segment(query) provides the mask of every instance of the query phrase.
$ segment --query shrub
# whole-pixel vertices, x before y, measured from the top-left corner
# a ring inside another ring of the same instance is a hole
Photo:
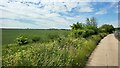
[[[95,26],[91,25],[87,25],[83,28],[90,30],[93,30],[95,35],[96,34],[98,33],[98,28]]]
[[[19,45],[23,45],[28,43],[28,38],[26,36],[20,35],[20,36],[16,38],[16,43]]]
[[[113,33],[115,29],[114,28],[112,25],[105,24],[103,25],[99,28],[100,32],[111,33]]]
[[[98,42],[103,38],[99,36],[101,35],[92,35],[91,38],[96,41],[96,44],[98,44]]]
[[[81,34],[85,32],[85,30],[72,30],[72,36],[76,38],[77,38],[81,36]]]
[[[36,36],[32,37],[31,41],[32,39],[32,42],[36,42],[40,41],[40,37]]]
[[[90,29],[85,29],[84,33],[83,31],[81,35],[83,38],[86,38],[94,34],[95,33],[94,30]]]
[[[99,33],[100,37],[103,38],[108,34],[106,33]]]
[[[95,34],[95,31],[91,29],[83,29],[85,30],[81,29],[83,30],[73,30],[73,37],[77,38],[80,37],[86,38],[90,36]]]
[[[84,26],[82,23],[76,22],[78,23],[75,23],[72,25],[71,26],[72,29],[75,30],[79,29],[83,29],[83,25]]]

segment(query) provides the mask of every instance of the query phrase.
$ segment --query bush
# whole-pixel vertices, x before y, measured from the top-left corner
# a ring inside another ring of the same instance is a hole
[[[100,33],[101,32],[110,33],[113,33],[115,29],[114,28],[112,25],[105,24],[103,25],[99,28]]]
[[[95,34],[95,31],[91,29],[83,29],[85,30],[81,29],[83,30],[73,30],[73,37],[77,38],[80,37],[86,38],[90,36]]]
[[[40,41],[40,37],[36,36],[32,37],[31,41],[32,39],[32,42],[36,42]]]
[[[94,34],[95,34],[94,30],[90,29],[85,29],[85,32],[84,32],[80,35],[84,38],[86,38]]]
[[[94,34],[97,34],[98,32],[98,28],[95,26],[91,25],[87,25],[83,28],[90,30],[90,31],[93,30],[92,33],[94,31],[93,35]]]
[[[101,35],[92,35],[91,38],[96,41],[96,44],[98,44],[98,42],[103,38],[99,36]]]
[[[103,38],[108,34],[106,33],[99,33],[100,37]]]
[[[77,38],[81,36],[81,34],[85,32],[85,30],[72,30],[72,36],[76,38]]]
[[[19,46],[20,45],[28,44],[28,38],[26,36],[20,35],[20,36],[16,38],[16,42]]]

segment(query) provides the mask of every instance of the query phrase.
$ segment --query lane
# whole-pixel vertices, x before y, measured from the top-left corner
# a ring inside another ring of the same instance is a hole
[[[114,36],[114,34],[110,34],[103,39],[101,41],[97,46],[93,53],[91,55],[88,61],[87,66],[118,66],[118,41]]]

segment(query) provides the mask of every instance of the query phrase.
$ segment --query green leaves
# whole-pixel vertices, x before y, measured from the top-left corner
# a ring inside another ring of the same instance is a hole
[[[56,33],[46,33],[46,36],[44,37],[43,38],[51,40],[52,41],[46,42],[40,38],[42,37],[36,36],[29,38],[26,36],[21,35],[18,37],[16,39],[17,44],[22,45],[26,44],[27,45],[25,46],[16,46],[13,44],[9,46],[4,47],[3,50],[3,66],[37,66],[80,66],[80,68],[83,68],[85,65],[88,58],[96,46],[103,37],[107,35],[107,33],[99,33],[98,29],[95,25],[95,21],[94,19],[90,20],[88,18],[88,24],[83,24],[78,22],[75,24],[74,24],[71,26],[72,28],[71,32],[72,34],[66,37],[66,36],[59,35],[60,32]],[[109,27],[105,25],[100,28],[104,28],[105,32],[107,28],[107,32],[108,31],[112,29],[111,25],[110,27]],[[35,42],[37,43],[32,43],[28,44],[30,41]],[[37,42],[37,41],[41,41],[42,42]],[[92,23],[93,25],[90,24]]]
[[[28,43],[29,42],[27,37],[22,35],[20,35],[20,36],[16,38],[16,43],[19,45],[23,45]]]
[[[71,27],[73,30],[82,29],[83,29],[83,24],[78,22],[75,24],[71,25]]]
[[[111,33],[113,33],[114,29],[115,30],[113,26],[108,24],[105,24],[103,25],[99,28],[100,32]]]
[[[31,66],[29,65],[34,66],[77,66],[84,67],[85,63],[86,63],[87,59],[95,47],[98,42],[96,42],[100,40],[99,37],[101,36],[94,35],[94,37],[85,39],[86,38],[80,38],[66,37],[62,37],[55,41],[54,42],[52,41],[48,43],[36,43],[26,44],[26,46],[16,46],[13,44],[10,46],[4,47],[3,50],[3,66],[9,66],[7,65],[13,66],[11,65],[18,66]],[[19,36],[21,37],[17,39],[27,38],[25,37],[23,37]]]
[[[81,37],[86,38],[90,36],[98,33],[97,22],[96,24],[96,19],[94,17],[90,19],[88,17],[86,21],[87,23],[86,24],[80,23],[78,22],[74,24],[70,27],[72,27],[72,36],[76,38]]]
[[[95,18],[93,17],[91,18],[87,18],[86,20],[86,24],[89,25],[97,27],[97,23]]]

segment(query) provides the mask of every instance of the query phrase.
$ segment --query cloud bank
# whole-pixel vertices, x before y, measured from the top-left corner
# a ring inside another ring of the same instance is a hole
[[[98,15],[107,14],[107,10],[98,10],[93,6],[94,4],[88,1],[91,1],[89,0],[85,0],[85,2],[72,2],[65,0],[68,2],[65,2],[61,0],[57,0],[59,2],[56,2],[56,0],[52,0],[53,1],[47,0],[3,0],[1,1],[0,2],[0,14],[1,12],[0,19],[0,24],[1,26],[0,27],[5,28],[15,27],[24,28],[39,28],[43,29],[50,28],[58,28],[63,29],[61,28],[69,29],[71,24],[76,22],[79,21],[84,23],[86,18]],[[114,7],[116,3],[111,3],[111,7],[108,8]],[[49,1],[51,2],[48,2]]]

